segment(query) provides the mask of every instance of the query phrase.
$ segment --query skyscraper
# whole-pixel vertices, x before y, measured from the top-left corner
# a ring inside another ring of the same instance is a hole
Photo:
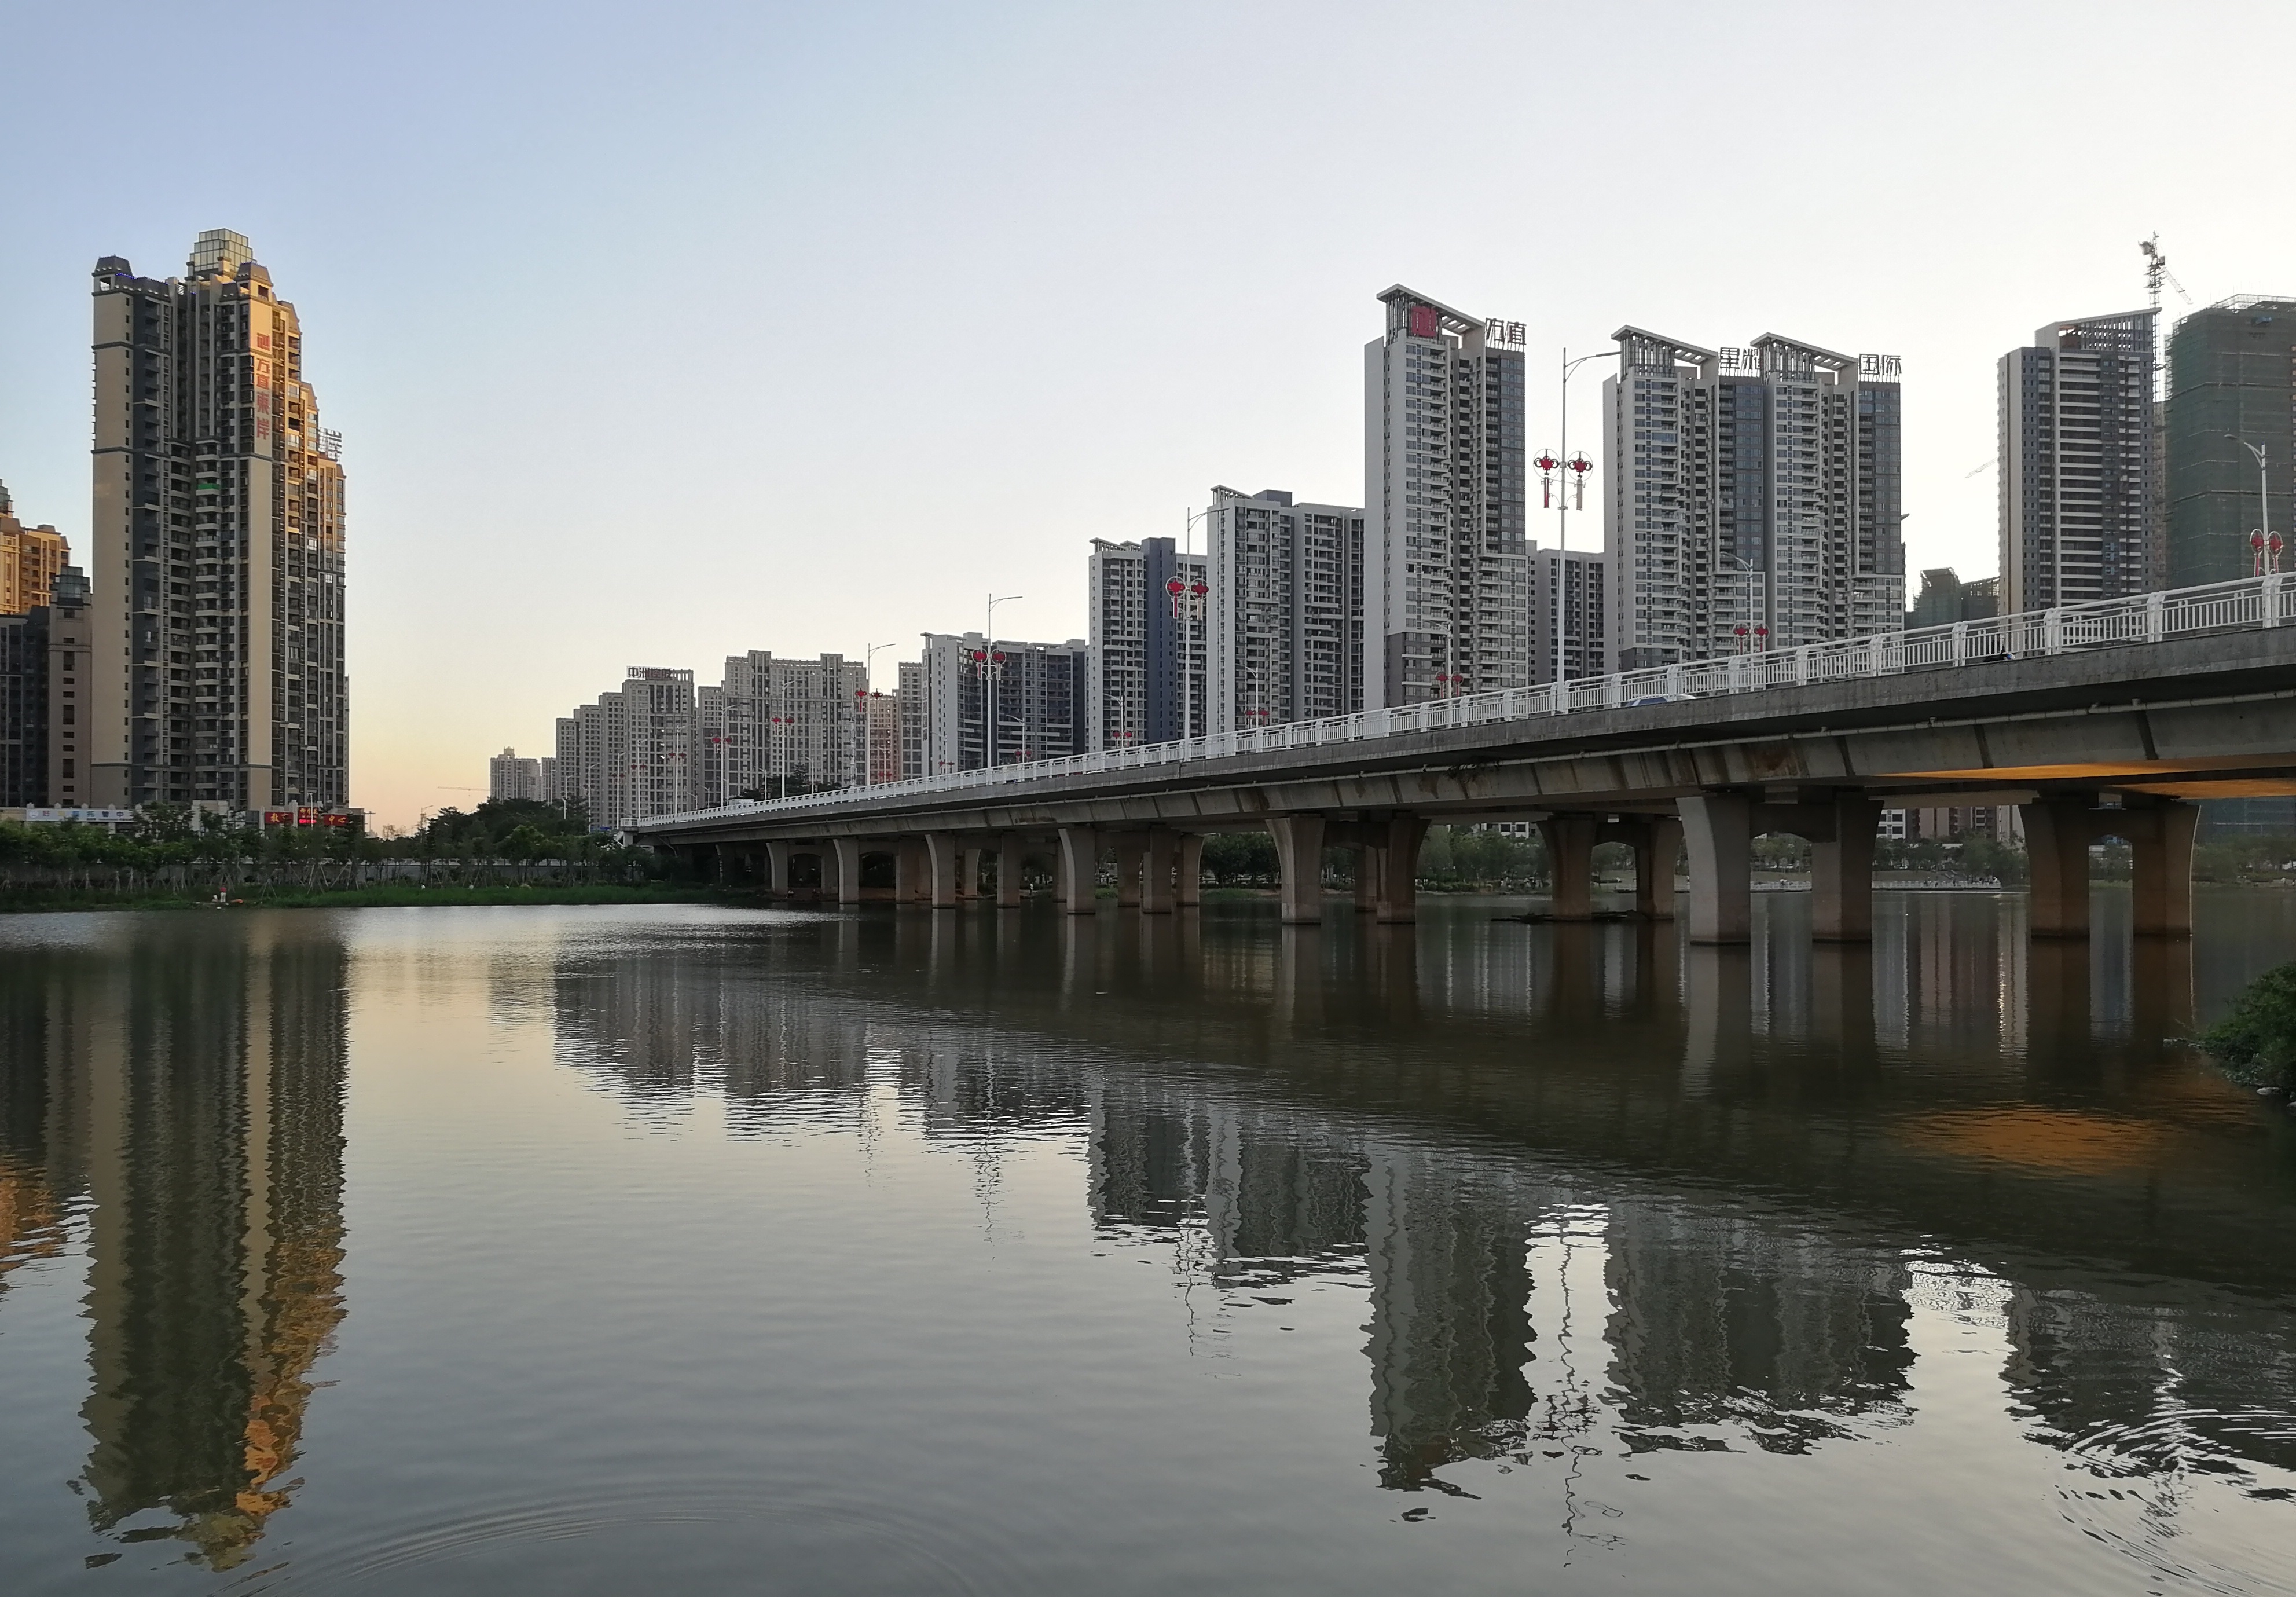
[[[1088,563],[1089,721],[1086,746],[1092,749],[1134,746],[1201,735],[1210,722],[1205,662],[1211,589],[1206,556],[1181,552],[1173,538],[1152,538],[1118,543],[1095,538]]]
[[[1377,296],[1388,310],[1385,333],[1365,347],[1365,707],[1392,705],[1522,685],[1529,681],[1529,597],[1526,566],[1522,324],[1485,322],[1398,284]]]
[[[338,436],[324,430],[303,367],[299,321],[241,235],[217,228],[200,235],[184,278],[138,278],[124,258],[103,257],[94,273],[95,417],[92,571],[95,635],[105,641],[91,670],[89,756],[97,804],[206,801],[233,809],[348,804],[348,687],[344,666],[344,485]]]
[[[2251,535],[2265,526],[2296,543],[2296,493],[2292,493],[2292,464],[2296,464],[2296,297],[2245,295],[2226,300],[2185,317],[2169,335],[2166,428],[2168,587],[2193,586],[2247,577],[2257,566]],[[2261,447],[2267,455],[2262,473],[2251,447]],[[2296,568],[2296,562],[2283,556],[2282,570]]]
[[[1606,504],[1612,618],[1609,639],[1616,669],[1627,670],[1896,630],[1904,623],[1898,360],[1894,355],[1844,355],[1767,333],[1748,347],[1707,350],[1629,325],[1618,330],[1621,365],[1603,386],[1612,483]]]
[[[627,669],[624,684],[556,722],[556,777],[562,802],[582,804],[592,823],[607,826],[692,808],[700,764],[695,747],[701,724],[692,670],[635,665]]]
[[[2038,331],[2032,345],[2005,353],[1998,366],[2000,565],[2011,613],[2145,592],[2160,585],[2152,564],[2155,505],[2152,450],[2155,309],[2054,323]]]
[[[1607,642],[1610,607],[1607,557],[1599,551],[1541,547],[1533,542],[1528,555],[1531,588],[1531,683],[1601,676],[1610,670]]]
[[[779,657],[766,650],[726,658],[722,687],[723,714],[722,779],[703,785],[693,795],[696,805],[718,805],[745,795],[779,796],[858,786],[868,779],[864,702],[867,692],[866,667],[831,652],[814,659]]]
[[[14,514],[12,501],[4,483],[0,483],[0,615],[20,615],[49,604],[53,582],[70,557],[66,539],[51,525],[26,526]]]
[[[518,756],[513,747],[505,747],[501,754],[488,759],[488,801],[541,800],[552,796],[545,790],[542,776],[543,760]]]
[[[1206,521],[1210,563],[1210,727],[1215,732],[1351,713],[1365,707],[1365,513],[1353,506],[1295,502],[1290,492],[1270,489],[1248,496],[1232,489],[1215,486]]]

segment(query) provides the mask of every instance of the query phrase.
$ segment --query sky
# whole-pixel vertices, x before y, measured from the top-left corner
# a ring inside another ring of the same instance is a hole
[[[89,270],[106,253],[169,276],[204,227],[244,233],[304,323],[306,368],[348,472],[353,798],[387,825],[481,798],[491,753],[548,753],[554,720],[640,664],[690,667],[709,683],[733,652],[875,654],[879,687],[923,633],[977,628],[993,590],[1002,635],[1057,640],[1085,633],[1088,539],[1180,534],[1213,483],[1362,502],[1362,347],[1382,325],[1375,294],[1398,281],[1464,311],[1528,325],[1532,449],[1558,442],[1554,370],[1628,322],[1712,348],[1775,332],[1841,350],[1903,357],[1907,565],[1996,570],[1994,362],[2047,321],[2143,306],[2141,239],[2155,235],[2194,300],[2296,290],[2296,213],[2275,178],[2292,137],[2272,72],[2296,44],[2296,7],[2280,4],[916,4],[238,5],[223,14],[127,0],[95,6],[0,0],[0,472],[23,514],[84,540],[89,517]],[[1600,457],[1598,365],[1575,382],[1572,446]]]

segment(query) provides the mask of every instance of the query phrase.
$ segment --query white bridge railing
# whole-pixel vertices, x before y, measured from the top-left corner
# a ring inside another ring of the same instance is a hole
[[[1011,785],[1063,775],[1120,771],[1243,753],[1360,742],[1406,733],[1560,716],[1589,710],[1708,698],[2157,641],[2173,638],[2296,624],[2296,574],[2276,573],[2234,581],[1837,641],[1427,701],[1423,703],[1048,760],[1030,761],[648,818],[636,825],[645,827]]]

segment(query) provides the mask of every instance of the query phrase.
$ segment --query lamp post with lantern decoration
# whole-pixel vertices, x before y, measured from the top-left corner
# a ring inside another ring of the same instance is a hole
[[[1533,463],[1542,474],[1542,508],[1554,508],[1557,516],[1557,548],[1562,555],[1568,552],[1568,515],[1572,508],[1583,511],[1585,482],[1595,464],[1583,451],[1574,454],[1568,449],[1568,399],[1570,381],[1579,367],[1592,361],[1619,358],[1620,350],[1603,350],[1573,359],[1565,346],[1561,352],[1558,421],[1561,442],[1558,450],[1543,450]],[[1555,682],[1567,680],[1567,561],[1558,558],[1554,568],[1553,620]],[[1554,476],[1557,472],[1569,472],[1569,478],[1558,484]]]

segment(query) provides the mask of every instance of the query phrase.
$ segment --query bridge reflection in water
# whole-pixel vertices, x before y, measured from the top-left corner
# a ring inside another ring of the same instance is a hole
[[[1369,1433],[1384,1486],[1462,1491],[1446,1469],[1468,1459],[1568,1472],[1578,1448],[1804,1451],[1907,1425],[1917,1313],[1990,1330],[2002,1395],[2035,1437],[2081,1451],[2102,1473],[2296,1468],[2296,1436],[2254,1415],[2296,1411],[2296,1260],[2286,1252],[2285,1136],[2174,1043],[2195,1014],[2194,945],[2142,940],[2030,942],[2015,897],[1890,894],[1874,946],[1812,946],[1792,897],[1773,898],[1751,948],[1688,946],[1669,923],[1499,926],[1464,906],[1414,926],[1285,927],[1237,915],[1160,920],[917,916],[813,921],[807,956],[765,969],[742,938],[660,957],[572,957],[558,977],[558,1052],[640,1115],[676,1113],[692,1094],[720,1095],[734,1135],[905,1120],[980,1164],[987,1203],[1000,1155],[1050,1137],[1080,1141],[1093,1224],[1110,1240],[1168,1250],[1191,1308],[1174,1329],[1215,1350],[1239,1317],[1283,1305],[1307,1282],[1365,1290]],[[2198,951],[2217,1008],[2247,972],[2204,934]]]

